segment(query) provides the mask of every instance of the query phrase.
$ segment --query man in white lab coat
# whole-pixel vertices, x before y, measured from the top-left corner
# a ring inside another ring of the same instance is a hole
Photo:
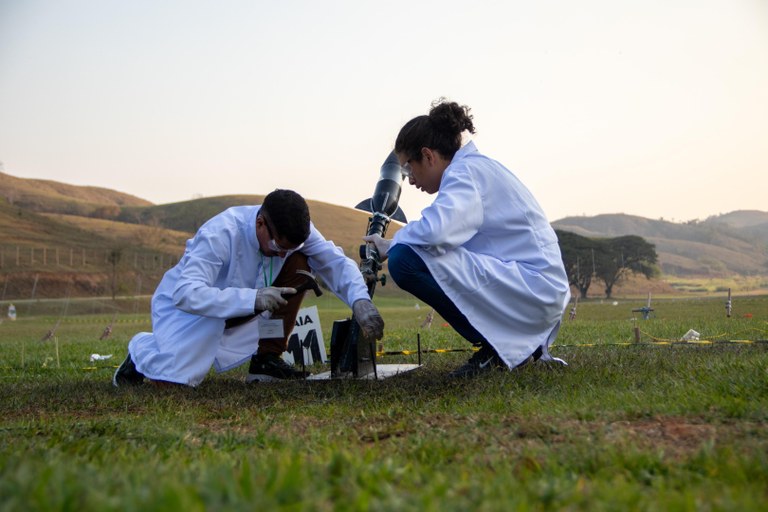
[[[153,383],[198,386],[212,366],[220,373],[250,361],[248,380],[260,381],[303,378],[307,376],[286,363],[280,356],[287,348],[287,338],[294,324],[304,293],[297,293],[295,287],[304,280],[296,270],[311,270],[343,301],[353,309],[355,317],[366,335],[380,340],[383,333],[383,320],[369,298],[366,286],[357,265],[343,254],[341,249],[323,237],[311,223],[307,203],[298,193],[288,190],[276,190],[266,196],[262,205],[233,207],[217,215],[204,224],[187,243],[185,252],[178,264],[166,273],[153,296],[151,305],[153,332],[137,333],[129,343],[128,355],[113,377],[114,386],[138,385],[147,378]]]
[[[434,106],[428,115],[416,117],[404,125],[396,139],[395,152],[411,184],[430,194],[438,193],[434,202],[422,211],[421,218],[402,227],[390,241],[377,236],[367,237],[389,261],[389,273],[399,286],[430,305],[460,334],[479,349],[466,364],[451,373],[453,377],[473,376],[497,368],[514,368],[536,359],[553,360],[548,350],[558,332],[563,312],[570,298],[569,287],[556,236],[536,200],[516,176],[499,163],[481,154],[472,141],[461,147],[463,131],[475,133],[468,107],[445,101]]]

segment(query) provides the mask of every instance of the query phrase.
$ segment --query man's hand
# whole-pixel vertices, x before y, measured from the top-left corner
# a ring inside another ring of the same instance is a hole
[[[366,337],[378,340],[383,337],[384,322],[377,309],[373,303],[367,299],[358,299],[353,305],[353,310],[354,316]]]
[[[267,310],[272,312],[287,304],[287,300],[282,295],[292,295],[296,293],[296,289],[292,288],[274,287],[265,287],[257,290],[255,302],[255,312]]]
[[[385,261],[390,247],[392,243],[392,239],[388,240],[383,238],[377,234],[365,236],[364,235],[363,240],[369,243],[373,243],[378,251],[381,261]]]

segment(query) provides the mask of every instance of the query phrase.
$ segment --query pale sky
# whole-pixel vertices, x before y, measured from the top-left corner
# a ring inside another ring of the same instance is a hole
[[[310,199],[351,207],[372,194],[379,172],[401,126],[415,115],[426,114],[432,101],[444,96],[471,107],[478,133],[474,138],[481,152],[502,162],[529,186],[552,222],[565,216],[622,213],[683,222],[741,209],[768,210],[768,0],[656,0],[432,1],[150,0],[0,0],[0,159],[7,174],[116,189],[159,204],[226,194],[264,194],[276,188],[292,188]],[[412,219],[435,198],[405,184],[400,204]]]

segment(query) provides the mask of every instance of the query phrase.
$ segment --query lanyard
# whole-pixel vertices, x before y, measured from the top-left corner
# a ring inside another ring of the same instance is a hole
[[[261,262],[262,266],[263,276],[265,287],[271,286],[273,282],[273,259],[271,256],[269,259],[270,264],[269,273],[269,281],[267,280],[267,276],[265,267],[264,262],[264,254],[259,251],[261,258]]]

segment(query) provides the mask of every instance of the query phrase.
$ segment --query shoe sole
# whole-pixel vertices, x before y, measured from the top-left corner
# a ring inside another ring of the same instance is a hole
[[[143,380],[140,382],[135,382],[128,381],[122,384],[118,383],[117,378],[119,373],[123,368],[127,360],[127,357],[115,371],[113,375],[112,382],[113,386],[118,388],[120,387],[124,387],[137,386],[143,384]]]
[[[122,386],[117,382],[117,380],[118,374],[123,367],[124,363],[125,365],[125,359],[115,371],[113,375],[112,382],[114,387],[118,388]]]
[[[473,370],[459,373],[455,371],[448,374],[448,378],[469,378],[484,374],[497,369],[504,370],[519,370],[540,359],[542,355],[542,348],[539,346],[533,354],[529,356],[523,361],[513,368],[509,368],[505,365],[500,365],[494,362],[495,357],[491,357]]]

